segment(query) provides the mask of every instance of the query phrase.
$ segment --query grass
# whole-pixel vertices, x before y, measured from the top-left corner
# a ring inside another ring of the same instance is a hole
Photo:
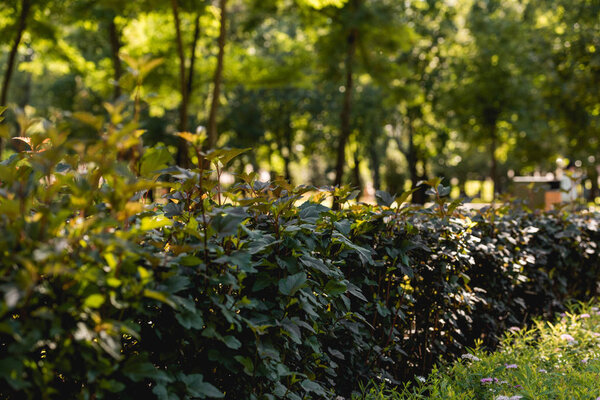
[[[540,400],[544,399],[569,400],[600,400],[600,310],[591,304],[578,304],[571,307],[569,312],[558,316],[554,323],[539,321],[527,329],[512,328],[506,335],[499,350],[491,354],[478,347],[466,353],[452,364],[434,370],[428,378],[419,377],[401,387],[395,387],[387,383],[372,383],[363,390],[363,394],[352,398],[368,400],[407,400],[426,399],[465,400],[469,399],[486,400]]]

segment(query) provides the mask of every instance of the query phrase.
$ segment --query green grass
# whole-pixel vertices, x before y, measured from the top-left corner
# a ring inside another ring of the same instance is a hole
[[[480,400],[532,400],[536,399],[577,400],[592,400],[600,398],[600,311],[596,306],[579,304],[552,323],[539,321],[527,329],[522,330],[514,329],[508,332],[499,350],[491,353],[475,348],[450,365],[434,370],[427,379],[418,377],[401,387],[394,387],[385,383],[372,383],[363,390],[363,394],[353,398],[367,400],[434,399],[457,400],[475,399]]]

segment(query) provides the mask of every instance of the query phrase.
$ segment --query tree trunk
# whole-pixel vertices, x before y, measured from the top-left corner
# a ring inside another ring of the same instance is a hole
[[[32,83],[32,74],[26,71],[26,77],[25,82],[23,86],[23,97],[19,100],[18,106],[23,109],[26,105],[30,104],[30,100]],[[29,44],[27,47],[27,51],[23,59],[23,61],[27,63],[32,61],[33,50]]]
[[[419,156],[414,141],[414,132],[413,121],[409,117],[407,126],[408,130],[408,141],[407,160],[412,189],[419,188],[412,194],[412,202],[416,204],[424,204],[426,200],[426,196],[425,193],[426,189],[424,185],[419,186],[418,183],[421,181],[424,174],[420,176],[417,170],[417,164],[419,160]]]
[[[10,81],[13,73],[18,52],[18,48],[27,25],[27,20],[31,7],[31,0],[22,0],[21,3],[21,12],[20,12],[16,28],[16,35],[8,57],[6,70],[4,76],[2,90],[0,96],[0,107],[6,105]],[[3,145],[1,137],[0,140],[0,160],[2,157]]]
[[[361,194],[362,194],[363,190],[362,181],[360,175],[360,158],[357,149],[354,153],[354,158],[353,177],[354,185],[359,189]]]
[[[285,178],[291,185],[292,183],[292,178],[290,168],[290,164],[292,160],[293,155],[292,151],[293,141],[293,130],[291,122],[291,110],[287,111],[285,119],[284,132],[284,137],[285,145],[287,149],[287,154],[283,158],[284,160]]]
[[[497,193],[501,193],[501,186],[499,178],[497,171],[497,159],[495,154],[497,147],[497,133],[496,124],[494,124],[489,127],[490,131],[490,136],[491,140],[490,145],[490,177],[493,183],[493,190],[492,195],[494,200]]]
[[[109,23],[109,33],[111,52],[111,58],[113,66],[115,85],[114,83],[113,101],[116,101],[121,95],[121,89],[119,85],[120,80],[122,75],[122,68],[121,61],[119,57],[120,50],[121,48],[120,33],[114,21],[114,16]]]
[[[346,80],[342,109],[340,113],[340,121],[341,125],[340,136],[337,149],[337,154],[334,185],[339,187],[342,183],[345,163],[345,147],[351,132],[350,120],[351,116],[351,105],[353,86],[353,66],[356,49],[356,44],[358,36],[358,29],[352,28],[349,33],[347,40],[347,52],[345,64]]]
[[[200,16],[199,12],[196,16],[195,24],[194,33],[193,39],[191,47],[190,62],[187,81],[187,96],[190,100],[193,89],[193,84],[194,70],[196,57],[196,53],[197,43],[199,39],[200,29]]]
[[[208,140],[207,147],[210,149],[215,147],[218,139],[217,126],[217,116],[219,105],[220,89],[224,66],[224,55],[226,42],[227,28],[227,0],[220,0],[220,31],[218,41],[218,48],[219,48],[216,67],[213,79],[213,90],[207,128]]]
[[[590,202],[594,202],[596,197],[598,197],[599,190],[598,183],[598,171],[596,165],[591,165],[588,169],[587,174],[591,182],[591,186],[589,192],[589,196],[587,200]]]
[[[179,70],[180,90],[182,98],[179,109],[179,120],[178,129],[181,133],[187,131],[187,120],[188,102],[186,76],[185,59],[179,14],[179,9],[177,0],[171,0],[172,11],[174,19],[176,34],[177,50],[179,61]],[[177,165],[187,168],[190,164],[187,142],[183,138],[178,138]]]
[[[373,176],[373,186],[375,190],[380,190],[381,186],[380,163],[380,159],[379,152],[374,142],[370,147],[369,156],[370,154],[370,163]]]

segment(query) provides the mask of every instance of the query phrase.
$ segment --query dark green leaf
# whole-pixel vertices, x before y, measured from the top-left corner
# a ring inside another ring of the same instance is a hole
[[[300,288],[304,286],[307,280],[307,275],[303,272],[299,272],[301,273],[294,274],[280,280],[278,286],[279,286],[279,290],[283,295],[293,296]]]

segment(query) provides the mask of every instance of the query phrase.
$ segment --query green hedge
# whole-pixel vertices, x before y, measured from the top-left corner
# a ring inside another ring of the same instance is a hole
[[[30,137],[30,149],[0,163],[0,289],[4,300],[0,305],[0,398],[163,399],[210,398],[246,399],[329,398],[336,394],[348,395],[362,381],[377,377],[398,381],[429,370],[440,355],[451,356],[481,337],[492,346],[502,331],[533,316],[561,309],[564,299],[595,296],[599,268],[597,215],[586,212],[535,214],[510,206],[478,212],[465,211],[444,201],[448,191],[436,180],[429,182],[435,203],[431,208],[399,207],[410,193],[397,198],[378,192],[379,205],[349,204],[356,193],[345,189],[292,188],[284,182],[260,183],[254,175],[239,174],[237,183],[225,190],[214,180],[240,151],[220,150],[202,154],[195,170],[167,166],[171,160],[167,148],[148,148],[136,163],[120,162],[117,157],[135,145],[133,126],[118,130],[110,125],[98,143],[75,142],[54,128]],[[337,212],[319,203],[331,195],[348,205]],[[148,189],[169,188],[168,194],[154,203],[148,202]]]

